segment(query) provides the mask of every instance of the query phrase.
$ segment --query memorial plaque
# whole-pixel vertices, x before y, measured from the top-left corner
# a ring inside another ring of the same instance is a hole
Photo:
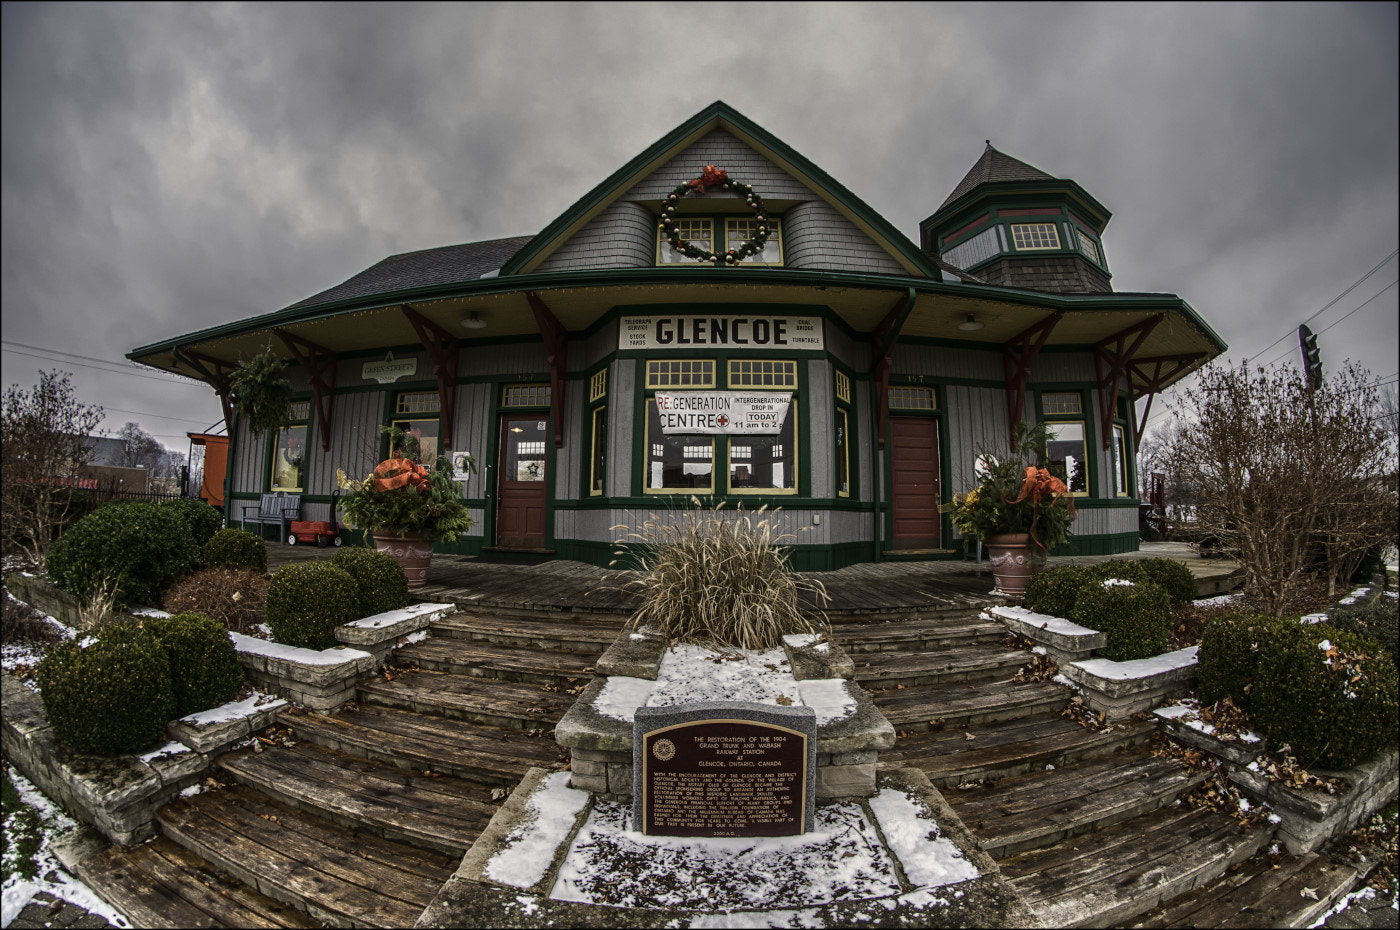
[[[699,704],[637,709],[634,720],[634,829],[646,834],[697,837],[798,836],[812,828],[816,725],[812,708],[782,707],[746,702],[704,702]]]

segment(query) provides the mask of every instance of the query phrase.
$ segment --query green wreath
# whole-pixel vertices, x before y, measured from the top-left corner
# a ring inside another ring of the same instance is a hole
[[[680,184],[667,196],[659,224],[671,248],[687,257],[717,265],[736,265],[745,258],[762,251],[770,235],[770,230],[765,213],[761,196],[754,192],[752,186],[730,179],[725,170],[708,164],[700,177]],[[755,234],[734,249],[718,252],[701,248],[680,237],[677,209],[680,200],[689,193],[708,191],[712,186],[744,195],[746,205],[753,209],[757,223]]]

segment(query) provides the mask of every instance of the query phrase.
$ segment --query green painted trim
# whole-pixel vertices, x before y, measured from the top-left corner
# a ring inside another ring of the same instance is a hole
[[[505,278],[517,275],[521,269],[539,256],[574,223],[613,200],[688,141],[713,128],[724,126],[749,144],[757,143],[757,149],[768,149],[797,172],[800,178],[857,216],[886,241],[881,244],[888,250],[902,255],[909,265],[931,277],[938,278],[938,268],[885,219],[828,174],[769,132],[721,101],[716,101],[659,139],[588,192],[548,225],[502,267],[500,277]]]
[[[868,551],[868,543],[858,542],[825,546],[797,545],[786,547],[791,569],[795,571],[810,572],[832,571],[861,562]],[[641,547],[634,544],[620,544],[581,540],[561,540],[555,547],[556,557],[563,559],[571,559],[607,568],[611,562],[618,561],[617,568],[631,568],[635,563],[635,554]]]
[[[1068,544],[1063,547],[1058,547],[1051,552],[1051,556],[1072,555],[1080,556],[1097,555],[1111,555],[1139,551],[1141,540],[1137,530],[1125,533],[1082,536],[1071,536]]]
[[[986,201],[990,210],[1000,203],[1013,204],[1030,199],[1036,201],[1035,205],[1043,204],[1046,198],[1055,195],[1080,203],[1084,212],[1092,213],[1091,220],[1101,219],[1100,231],[1111,221],[1112,213],[1075,181],[1067,179],[1044,179],[981,183],[952,203],[925,218],[919,225],[921,232],[927,229],[949,225],[965,211],[977,212],[980,208],[976,205]]]

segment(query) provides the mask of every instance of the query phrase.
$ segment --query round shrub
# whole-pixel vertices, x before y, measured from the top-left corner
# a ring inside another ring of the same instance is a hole
[[[1081,588],[1098,580],[1090,568],[1076,565],[1060,565],[1034,575],[1028,583],[1023,601],[1026,609],[1039,613],[1062,618],[1069,618],[1073,612]]]
[[[173,614],[194,611],[210,617],[224,626],[226,630],[255,636],[265,617],[265,604],[268,580],[266,575],[248,568],[210,567],[193,573],[175,582],[165,597],[164,609]]]
[[[267,560],[265,543],[258,535],[241,529],[227,528],[219,530],[205,543],[203,551],[204,562],[207,566],[236,569],[245,568],[265,574]]]
[[[335,646],[334,628],[358,618],[358,589],[354,580],[342,569],[328,562],[309,561],[285,565],[275,572],[268,586],[266,605],[266,617],[274,641],[288,645],[319,650]]]
[[[1328,611],[1328,623],[1335,627],[1373,640],[1389,654],[1393,662],[1400,665],[1400,599],[1384,595],[1367,603],[1340,607]]]
[[[73,751],[90,755],[111,756],[148,750],[164,738],[166,725],[175,715],[176,707],[168,655],[156,637],[132,622],[108,626],[84,649],[74,640],[67,640],[50,650],[38,667],[36,675],[47,717],[59,742]]]
[[[1134,582],[1114,584],[1112,579],[1082,587],[1070,619],[1077,624],[1106,633],[1108,644],[1101,652],[1104,657],[1117,661],[1125,661],[1150,657],[1167,651],[1171,615],[1170,602],[1165,592],[1155,584]]]
[[[1232,611],[1212,619],[1205,628],[1199,648],[1196,681],[1197,696],[1203,704],[1213,704],[1227,697],[1238,707],[1247,712],[1250,708],[1260,655],[1269,649],[1280,625],[1291,622],[1260,613]]]
[[[1092,571],[1099,579],[1120,578],[1137,582],[1148,582],[1158,585],[1166,592],[1173,607],[1196,599],[1197,589],[1194,577],[1184,563],[1165,558],[1147,558],[1143,559],[1114,559],[1093,566]]]
[[[347,572],[355,581],[358,591],[359,616],[363,617],[398,609],[408,604],[408,591],[405,573],[399,562],[386,553],[367,548],[357,547],[340,550],[332,559],[332,563]]]
[[[244,677],[235,649],[224,626],[206,615],[195,612],[186,612],[170,617],[145,619],[143,625],[163,646],[170,661],[171,682],[176,703],[175,716],[181,717],[224,704],[237,693]]]
[[[222,512],[202,500],[180,498],[163,502],[160,506],[176,513],[185,521],[197,546],[203,548],[208,541],[220,528],[223,518]]]
[[[45,561],[50,579],[82,604],[110,585],[115,607],[158,604],[170,583],[195,569],[201,556],[187,525],[176,511],[147,501],[118,501],[100,508],[74,524],[51,546]]]
[[[1255,723],[1274,746],[1286,743],[1304,767],[1347,768],[1370,758],[1394,741],[1400,718],[1399,680],[1394,662],[1371,641],[1326,624],[1304,624],[1297,621],[1280,625],[1268,649],[1261,651],[1251,710]]]

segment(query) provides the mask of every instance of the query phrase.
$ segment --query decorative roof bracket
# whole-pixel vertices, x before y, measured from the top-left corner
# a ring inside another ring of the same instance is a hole
[[[1105,450],[1110,449],[1112,434],[1112,424],[1119,385],[1134,356],[1152,330],[1163,320],[1164,315],[1159,313],[1095,343],[1093,349],[1100,404],[1102,445]]]
[[[401,306],[402,312],[413,327],[431,362],[436,380],[439,399],[442,447],[444,451],[453,449],[453,425],[455,421],[455,404],[456,382],[459,360],[459,342],[454,336],[411,308],[407,303]]]
[[[551,375],[551,399],[555,446],[562,449],[564,432],[563,426],[564,397],[566,384],[568,332],[550,309],[535,292],[527,291],[525,295],[534,315],[543,340]]]
[[[1208,354],[1202,352],[1185,354],[1134,359],[1129,361],[1127,366],[1133,402],[1147,396],[1147,401],[1140,418],[1134,425],[1134,447],[1139,449],[1155,395],[1170,381],[1186,369],[1207,358]],[[1133,383],[1134,379],[1141,382],[1141,387]],[[1148,373],[1148,365],[1153,369]]]
[[[187,349],[182,350],[177,345],[172,351],[177,364],[183,362],[200,374],[213,388],[220,401],[226,430],[229,436],[233,436],[233,409],[231,387],[229,375],[234,367],[231,363]]]
[[[332,416],[337,366],[337,354],[326,348],[280,328],[273,330],[305,370],[312,388],[316,406],[318,426],[323,452],[330,452],[332,428]]]
[[[872,334],[872,359],[874,371],[877,412],[877,443],[879,448],[885,448],[886,422],[888,410],[889,376],[894,353],[901,330],[913,308],[917,297],[914,288],[910,287],[893,306]]]
[[[1057,312],[1036,323],[1002,345],[1003,363],[1006,392],[1009,438],[1014,449],[1017,437],[1017,428],[1023,417],[1026,386],[1031,366],[1048,339],[1051,332],[1061,319],[1063,314]]]

